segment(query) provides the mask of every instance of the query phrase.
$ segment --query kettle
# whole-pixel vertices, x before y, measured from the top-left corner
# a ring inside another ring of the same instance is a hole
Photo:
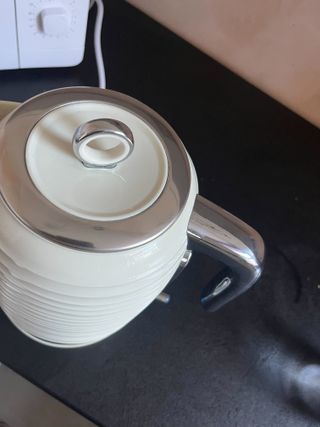
[[[198,181],[192,161],[178,136],[165,120],[141,102],[118,92],[96,88],[72,87],[43,93],[19,105],[2,119],[0,126],[0,304],[3,311],[16,327],[29,337],[45,345],[66,348],[82,347],[104,339],[122,328],[150,304],[189,262],[193,250],[203,252],[227,266],[202,293],[201,302],[206,309],[213,312],[251,287],[261,275],[264,255],[264,243],[259,234],[251,227],[198,194]]]

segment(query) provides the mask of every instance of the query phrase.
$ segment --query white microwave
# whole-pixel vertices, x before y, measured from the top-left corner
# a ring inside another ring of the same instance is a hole
[[[10,69],[44,67],[58,67],[73,66],[79,64],[83,58],[88,15],[90,4],[90,0],[1,0],[0,5],[0,69]]]

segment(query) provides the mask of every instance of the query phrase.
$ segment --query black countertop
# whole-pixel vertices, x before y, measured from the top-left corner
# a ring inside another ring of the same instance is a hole
[[[186,271],[168,288],[173,300],[168,306],[155,302],[119,333],[94,346],[77,350],[61,350],[44,347],[26,338],[11,325],[4,315],[0,314],[0,360],[46,390],[104,426],[220,426],[317,426],[320,422],[320,204],[320,133],[317,129],[208,57],[125,3],[113,1],[107,2],[103,41],[107,72],[108,87],[134,96],[159,112],[170,122],[182,139],[194,161],[198,173],[201,193],[258,229],[266,240],[267,256],[264,275],[257,286],[216,313],[205,313],[198,302],[200,290],[218,268],[208,259],[196,255]],[[38,92],[61,86],[98,84],[92,46],[93,15],[89,23],[87,48],[84,62],[78,67],[67,69],[5,71],[0,73],[0,99],[23,101]]]

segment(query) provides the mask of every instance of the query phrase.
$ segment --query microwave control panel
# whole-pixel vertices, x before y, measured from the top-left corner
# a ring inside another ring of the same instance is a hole
[[[73,66],[78,64],[83,60],[89,6],[89,0],[8,0],[0,2],[0,69],[32,68],[45,67],[58,67]]]

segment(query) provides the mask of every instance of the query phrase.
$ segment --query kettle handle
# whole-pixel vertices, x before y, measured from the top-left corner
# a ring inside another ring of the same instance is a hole
[[[264,243],[258,232],[236,217],[199,195],[196,198],[194,208],[189,223],[187,232],[192,250],[201,252],[221,262],[226,265],[225,269],[212,279],[202,292],[201,302],[205,309],[209,311],[215,311],[247,290],[254,285],[261,275],[263,266],[264,254]]]

